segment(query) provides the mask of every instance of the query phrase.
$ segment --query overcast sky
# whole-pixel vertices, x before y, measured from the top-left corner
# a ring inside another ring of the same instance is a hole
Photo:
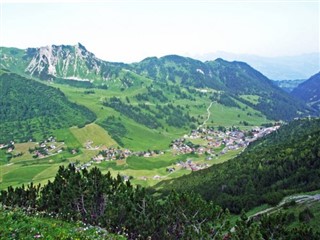
[[[134,62],[150,56],[161,56],[169,54],[190,55],[196,55],[221,51],[269,56],[299,55],[304,53],[319,52],[320,1],[274,1],[270,0],[242,1],[216,1],[156,0],[140,1],[136,0],[92,1],[51,1],[1,0],[1,29],[0,42],[1,46],[22,48],[66,44],[74,45],[80,42],[90,51],[100,58],[109,61]]]

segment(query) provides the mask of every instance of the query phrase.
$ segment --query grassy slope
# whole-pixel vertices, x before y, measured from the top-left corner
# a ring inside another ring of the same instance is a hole
[[[64,142],[64,147],[75,148],[80,148],[80,154],[72,155],[65,151],[57,155],[39,160],[33,160],[31,155],[26,150],[35,143],[24,143],[27,145],[18,145],[16,149],[26,153],[22,156],[11,160],[14,165],[4,165],[0,176],[0,180],[3,178],[0,188],[4,188],[11,184],[16,185],[23,182],[27,183],[32,180],[36,182],[45,183],[54,176],[55,172],[59,165],[77,161],[86,162],[98,153],[100,150],[87,150],[83,147],[88,140],[93,141],[92,146],[117,146],[116,142],[112,139],[105,129],[101,128],[98,124],[109,116],[120,117],[128,132],[122,140],[126,148],[136,151],[144,151],[150,149],[154,149],[165,150],[169,148],[169,143],[174,139],[179,138],[190,131],[186,128],[177,128],[169,126],[162,120],[163,129],[150,129],[140,124],[112,109],[102,105],[102,101],[107,97],[118,96],[124,103],[128,96],[132,105],[138,105],[140,102],[134,96],[139,93],[146,93],[146,86],[152,83],[150,79],[139,77],[136,81],[135,85],[123,91],[119,90],[122,86],[120,81],[116,81],[110,85],[109,90],[99,89],[94,89],[94,94],[84,94],[87,89],[81,88],[77,88],[66,85],[58,84],[51,84],[49,85],[60,89],[73,102],[87,107],[97,115],[97,121],[82,128],[72,127],[68,129],[63,129],[55,130],[53,134],[59,142]],[[162,159],[158,157],[154,158],[140,158],[135,160],[140,162],[137,168],[130,165],[135,162],[129,159],[129,163],[120,164],[116,163],[109,164],[107,168],[100,166],[105,171],[110,170],[115,174],[119,173],[130,176],[134,176],[133,183],[145,185],[153,185],[160,180],[152,180],[153,176],[157,175],[164,176],[168,179],[190,173],[190,170],[179,170],[169,175],[166,171],[166,167],[173,166],[172,162],[179,159],[168,152]],[[255,125],[259,125],[266,122],[265,117],[251,116],[247,116],[247,112],[255,112],[251,108],[245,109],[231,108],[215,103],[210,108],[211,116],[206,126],[218,126],[220,125],[228,127],[234,125],[238,126],[240,121],[246,121]],[[195,95],[196,101],[185,99],[177,99],[174,93],[168,92],[166,95],[171,103],[175,106],[179,105],[184,106],[189,105],[190,116],[196,117],[199,122],[203,122],[207,117],[207,108],[212,100],[209,99],[210,93],[202,96]],[[18,181],[12,181],[6,175],[18,168],[26,165],[30,168],[35,168],[33,177],[23,177]],[[210,162],[209,165],[215,162],[222,162],[234,156],[232,152],[231,153]],[[154,169],[144,169],[151,164],[155,164]],[[150,107],[155,109],[155,103],[149,102]],[[149,179],[147,181],[141,180],[141,176],[145,176]],[[197,161],[202,162],[205,157],[201,157]],[[156,166],[158,161],[164,164],[160,166]],[[158,104],[166,105],[166,103],[155,102]],[[63,161],[66,157],[69,161]],[[3,150],[0,154],[5,154]]]
[[[0,239],[8,239],[6,240],[15,239],[33,239],[38,238],[50,240],[59,239],[85,239],[89,240],[94,239],[126,239],[126,238],[112,234],[107,233],[107,232],[97,227],[88,226],[83,223],[79,222],[74,222],[70,223],[48,217],[44,217],[33,215],[34,216],[29,216],[17,210],[0,210]]]
[[[145,88],[135,86],[122,92],[112,87],[108,90],[94,89],[94,94],[83,94],[86,89],[74,88],[64,85],[53,84],[65,93],[72,101],[85,106],[94,112],[98,116],[96,123],[103,120],[109,116],[121,117],[128,133],[123,139],[125,147],[135,150],[158,149],[165,149],[173,139],[180,137],[189,132],[189,129],[181,129],[172,127],[163,122],[164,129],[150,129],[122,115],[113,109],[103,106],[102,102],[106,97],[108,98],[114,96],[121,98],[124,102],[126,97],[128,97],[132,106],[142,102],[137,101],[134,97],[136,94],[145,92]],[[210,110],[211,114],[209,121],[207,123],[208,126],[218,126],[220,125],[230,127],[234,125],[238,126],[240,121],[246,121],[253,125],[259,125],[268,121],[262,116],[257,116],[258,112],[249,107],[248,109],[244,109],[245,105],[240,103],[241,109],[227,107],[217,103],[215,103]],[[199,122],[203,122],[207,116],[207,108],[210,103],[209,94],[205,97],[196,97],[196,101],[192,101],[187,99],[180,99],[176,100],[174,94],[170,93],[167,96],[175,106],[178,105],[184,106],[189,105],[190,109],[190,115],[198,118]],[[158,103],[160,105],[166,105],[167,103]],[[152,109],[154,103],[149,103]],[[252,116],[247,116],[248,112],[252,114]]]
[[[171,152],[167,152],[163,155],[159,155],[154,157],[147,158],[134,156],[130,157],[125,161],[118,161],[104,162],[100,164],[96,164],[102,171],[102,172],[106,173],[109,171],[115,176],[118,174],[122,175],[131,176],[134,178],[130,181],[135,184],[139,184],[143,186],[152,186],[158,183],[162,180],[171,180],[178,177],[191,173],[192,170],[182,169],[175,164],[180,161],[185,161],[189,159],[196,163],[206,163],[210,165],[218,164],[227,161],[231,158],[235,157],[242,150],[240,149],[236,151],[230,151],[223,155],[216,158],[210,161],[205,160],[205,155],[196,155],[192,154],[182,155],[177,155],[173,156]],[[176,171],[169,173],[166,169],[169,167],[174,167]],[[153,178],[158,175],[161,179],[155,179]],[[142,179],[145,177],[147,179]]]
[[[163,134],[159,134],[159,131],[149,129],[145,127],[126,117],[122,116],[125,125],[128,131],[128,135],[123,140],[126,147],[135,150],[145,150],[149,148],[166,148],[172,140]],[[116,96],[120,97],[124,94],[118,90],[117,91],[111,90],[107,90],[95,89],[95,94],[84,94],[85,89],[76,89],[63,85],[57,85],[71,100],[76,102],[87,107],[97,114],[98,117],[97,122],[101,121],[109,116],[113,115],[117,117],[121,115],[112,109],[103,106],[102,102],[105,97]],[[137,91],[137,89],[130,89],[126,96],[134,95]],[[107,134],[105,130],[100,130],[103,131]],[[179,135],[175,135],[175,137]]]
[[[257,126],[267,122],[269,121],[264,117],[258,116],[259,112],[249,107],[245,110],[245,105],[240,103],[241,109],[232,107],[227,107],[223,105],[216,103],[214,103],[210,109],[211,113],[209,121],[208,120],[209,125],[215,126],[219,126],[219,125],[228,127],[233,126],[239,126],[242,128],[246,128],[239,122],[244,122],[244,121],[248,122],[251,126]],[[248,113],[250,114],[252,115],[248,115]]]
[[[81,144],[91,141],[93,142],[92,145],[102,145],[113,146],[117,146],[117,144],[107,133],[103,128],[98,125],[94,123],[90,124],[89,124],[82,128],[74,127],[70,128],[71,133],[74,135]]]

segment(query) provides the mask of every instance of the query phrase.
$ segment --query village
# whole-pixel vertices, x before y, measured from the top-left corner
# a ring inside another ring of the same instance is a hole
[[[57,142],[55,138],[56,137],[51,136],[50,137],[39,142],[33,143],[33,147],[29,147],[28,152],[33,156],[31,157],[35,159],[39,158],[39,159],[58,154],[65,150],[64,143],[65,142]],[[21,156],[26,153],[15,151],[15,141],[11,141],[7,144],[0,144],[0,149],[6,149],[6,153],[11,154],[13,158]],[[31,139],[30,142],[32,141]]]
[[[56,139],[52,136],[49,137],[49,138],[42,141],[36,144],[38,145],[33,148],[29,148],[29,151],[32,155],[33,153],[33,158],[43,158],[49,156],[50,156],[61,153],[64,149],[63,144],[64,146],[64,142],[56,142]]]
[[[202,155],[207,162],[200,161],[199,163],[195,162],[192,158],[189,158],[185,161],[177,161],[174,166],[168,166],[166,169],[167,173],[169,174],[181,169],[196,171],[207,168],[212,165],[210,161],[230,151],[235,151],[240,149],[244,150],[250,143],[276,130],[281,126],[276,125],[271,127],[255,127],[248,131],[238,130],[240,129],[220,130],[215,130],[212,128],[200,128],[196,130],[192,130],[190,134],[178,139],[174,140],[171,142],[169,151],[174,155],[193,154],[200,156]],[[164,153],[165,151],[153,150],[134,152],[128,149],[112,148],[107,148],[100,151],[98,155],[94,156],[91,160],[89,164],[84,164],[79,168],[82,169],[90,166],[94,163],[100,163],[103,161],[109,161],[124,160],[131,156],[145,157],[146,158],[153,157]],[[152,179],[155,180],[161,180],[164,176],[155,175]],[[123,175],[124,180],[128,180],[129,176]],[[147,180],[147,177],[144,176],[140,179]]]
[[[264,127],[255,127],[248,131],[243,131],[238,129],[222,131],[211,128],[202,128],[195,130],[191,131],[191,135],[186,135],[182,138],[172,141],[171,146],[174,154],[183,154],[194,153],[200,155],[204,154],[208,155],[207,160],[211,160],[210,156],[216,156],[224,154],[228,151],[246,147],[252,142],[276,130],[281,126],[277,125],[275,126],[266,128]]]
[[[121,160],[125,161],[129,157],[134,156],[144,158],[150,158],[165,154],[165,152],[170,153],[175,156],[190,154],[197,158],[189,157],[184,160],[179,160],[175,163],[166,167],[167,175],[182,169],[192,171],[196,171],[210,167],[213,163],[213,161],[226,154],[233,151],[242,151],[252,142],[278,129],[281,125],[276,125],[269,127],[254,127],[250,130],[246,131],[233,127],[228,130],[224,128],[215,129],[202,127],[192,131],[181,138],[173,140],[170,145],[170,149],[162,151],[158,150],[134,151],[118,147],[94,146],[92,141],[88,140],[84,145],[85,149],[100,151],[87,162],[79,162],[75,163],[76,169],[79,171],[90,167],[94,164],[99,164],[104,161],[116,161]],[[64,144],[64,142],[57,142],[54,136],[49,137],[49,138],[37,143],[34,148],[29,148],[29,152],[35,160],[58,154],[66,150],[70,152],[72,155],[76,155],[81,150],[68,148]],[[6,149],[9,154],[15,149],[15,142],[10,142],[8,145],[1,144],[0,149]],[[161,180],[167,176],[163,176],[156,175],[148,178],[144,176],[139,179],[148,180],[146,179]],[[127,180],[132,179],[124,174],[122,179]]]

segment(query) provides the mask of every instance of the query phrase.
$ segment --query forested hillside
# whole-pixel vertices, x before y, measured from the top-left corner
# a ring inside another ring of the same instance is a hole
[[[156,81],[161,81],[163,82],[168,81],[180,83],[183,86],[193,86],[199,88],[209,87],[220,90],[225,89],[223,83],[218,79],[214,77],[213,73],[208,65],[200,61],[190,58],[174,55],[169,55],[159,58],[153,57],[147,58],[140,62],[132,65],[134,70],[139,74],[146,76]]]
[[[256,70],[244,62],[229,62],[218,58],[215,62],[207,62],[217,74],[219,79],[221,79],[227,88],[230,95],[243,102],[266,115],[269,119],[282,120],[287,120],[292,119],[300,113],[305,113],[309,111],[303,103],[293,98],[287,93],[272,84],[272,81]],[[249,101],[244,96],[253,95],[258,96],[258,100],[255,104]]]
[[[25,142],[34,139],[41,140],[51,135],[54,129],[59,129],[74,126],[82,126],[95,120],[96,115],[86,108],[75,103],[70,102],[62,92],[54,88],[45,85],[33,80],[30,80],[16,74],[5,71],[2,71],[0,78],[0,87],[1,91],[0,100],[0,143],[5,143],[9,141]]]
[[[188,87],[192,86],[196,88],[210,88],[223,91],[225,96],[232,100],[233,99],[244,103],[261,112],[270,119],[277,120],[288,120],[303,114],[312,113],[312,110],[307,108],[303,102],[294,98],[273,84],[268,78],[245,63],[241,62],[230,62],[220,59],[203,63],[203,62],[189,58],[173,55],[157,58],[148,58],[138,63],[132,65],[137,73],[155,80],[155,81],[179,83],[182,86]],[[258,100],[253,103],[247,99],[248,96],[253,96]],[[218,101],[220,99],[213,96],[212,100]]]
[[[301,99],[306,102],[311,106],[319,110],[320,110],[320,72],[311,77],[307,80],[299,85],[292,91],[292,95],[296,97]]]
[[[164,181],[156,187],[163,187],[162,192],[168,192],[172,190],[193,192],[201,194],[204,198],[229,209],[234,213],[238,213],[243,209],[248,209],[265,203],[272,204],[278,203],[284,196],[295,193],[315,190],[320,188],[320,119],[316,119],[310,120],[307,119],[303,120],[296,120],[282,127],[277,131],[260,140],[250,144],[248,148],[239,156],[223,164],[213,166],[202,171],[195,172],[172,181]]]

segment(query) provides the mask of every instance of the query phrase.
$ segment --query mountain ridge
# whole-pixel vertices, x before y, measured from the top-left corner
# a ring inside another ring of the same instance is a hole
[[[56,77],[73,80],[92,81],[93,78],[96,81],[102,81],[112,77],[113,71],[119,71],[115,69],[126,64],[122,63],[107,62],[98,58],[91,52],[86,49],[84,45],[79,43],[75,45],[48,45],[43,47],[22,49],[1,47],[1,67],[6,68],[23,75],[28,75],[47,80]],[[23,60],[18,72],[12,65],[19,60]],[[17,58],[12,58],[17,54]]]
[[[19,71],[44,80],[59,78],[70,80],[90,81],[97,86],[107,84],[112,84],[112,81],[119,81],[129,82],[127,78],[120,80],[121,73],[130,71],[154,81],[168,82],[186,87],[203,88],[208,88],[222,91],[227,94],[229,99],[234,98],[246,104],[250,104],[241,95],[253,95],[258,97],[258,104],[251,104],[252,107],[261,111],[270,119],[279,120],[281,119],[286,120],[303,115],[310,114],[310,110],[299,101],[276,86],[264,75],[246,63],[237,61],[230,62],[219,58],[214,61],[203,62],[199,60],[172,54],[161,57],[150,57],[145,59],[140,62],[131,64],[109,62],[96,58],[94,54],[86,50],[84,46],[79,43],[75,46],[65,45],[56,46],[56,45],[38,48],[30,48],[26,50],[10,49],[1,48],[1,66],[14,72]],[[17,68],[13,62],[19,62],[19,57],[21,60],[20,68]],[[10,54],[15,61],[7,61]],[[213,97],[212,100],[217,101],[218,97]]]
[[[204,61],[206,61],[218,58],[222,58],[231,61],[237,60],[246,62],[256,69],[261,72],[265,75],[270,79],[274,80],[295,79],[308,79],[311,75],[320,70],[319,53],[308,53],[290,56],[268,57],[261,56],[249,54],[236,54],[222,51],[218,51],[218,52],[199,55],[191,55],[189,56]]]

